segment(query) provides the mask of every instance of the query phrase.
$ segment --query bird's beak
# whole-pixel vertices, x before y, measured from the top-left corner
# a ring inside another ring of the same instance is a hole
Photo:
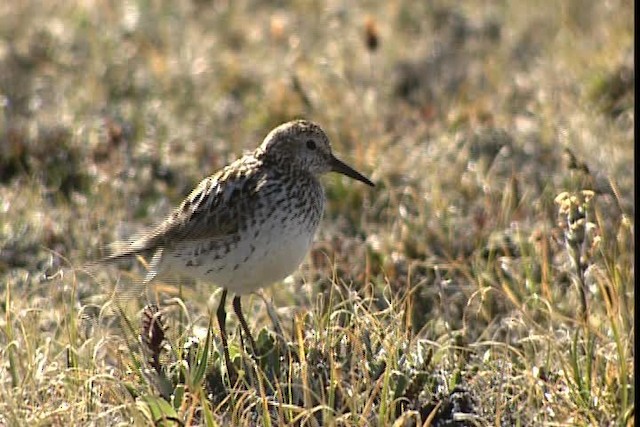
[[[362,182],[372,187],[375,185],[367,178],[349,166],[338,159],[332,155],[331,162],[331,171],[339,173],[347,176],[354,179]]]

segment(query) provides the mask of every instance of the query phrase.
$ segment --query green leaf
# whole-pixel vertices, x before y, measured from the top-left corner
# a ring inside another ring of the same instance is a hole
[[[172,426],[181,424],[181,422],[176,411],[167,401],[160,397],[151,395],[144,395],[137,401],[137,405],[143,413],[154,425],[161,426]]]
[[[409,381],[406,375],[399,371],[394,370],[391,374],[391,380],[394,385],[395,383],[394,390],[394,400],[401,398],[404,394],[404,392]]]
[[[178,384],[175,388],[173,396],[172,395],[173,407],[177,410],[178,410],[182,404],[184,398],[185,390],[185,386],[182,384]]]
[[[198,353],[196,360],[196,364],[195,369],[191,377],[191,386],[195,388],[200,387],[204,380],[206,372],[208,359],[212,342],[212,324],[210,319],[206,338],[204,347]]]

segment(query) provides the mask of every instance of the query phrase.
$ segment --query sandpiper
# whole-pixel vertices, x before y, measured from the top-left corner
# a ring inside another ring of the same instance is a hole
[[[305,120],[296,120],[282,124],[271,131],[258,148],[201,181],[191,193],[163,222],[139,239],[132,241],[106,258],[110,261],[138,255],[152,255],[145,283],[164,273],[200,279],[223,288],[217,312],[226,367],[229,374],[234,371],[229,356],[225,323],[226,319],[225,302],[228,290],[234,293],[233,308],[248,339],[255,356],[256,346],[241,309],[241,295],[282,280],[297,268],[307,253],[322,216],[325,200],[324,191],[319,179],[322,174],[334,171],[373,186],[370,180],[332,155],[329,139],[320,126]]]

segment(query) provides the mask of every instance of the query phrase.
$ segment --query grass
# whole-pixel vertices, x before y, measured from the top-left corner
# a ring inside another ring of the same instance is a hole
[[[433,425],[634,425],[634,161],[634,29],[632,1],[564,1],[561,6],[528,2],[365,2],[348,6],[340,2],[161,2],[22,2],[0,6],[0,377],[0,425]],[[132,286],[145,271],[141,262],[122,269],[88,267],[110,243],[152,225],[184,197],[199,180],[253,147],[274,125],[299,116],[317,121],[330,133],[335,151],[376,183],[372,191],[337,175],[324,178],[329,205],[312,251],[294,276],[242,301],[262,355],[256,362],[246,355],[235,316],[228,316],[232,358],[242,374],[237,384],[227,383],[216,322],[210,322],[220,291],[206,283],[154,283],[164,302],[157,313],[140,298],[112,298],[140,290]]]

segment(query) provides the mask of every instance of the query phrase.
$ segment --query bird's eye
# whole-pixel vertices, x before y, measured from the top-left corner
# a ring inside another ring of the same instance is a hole
[[[316,148],[316,144],[314,140],[310,139],[306,141],[307,148],[311,150],[315,150]]]

